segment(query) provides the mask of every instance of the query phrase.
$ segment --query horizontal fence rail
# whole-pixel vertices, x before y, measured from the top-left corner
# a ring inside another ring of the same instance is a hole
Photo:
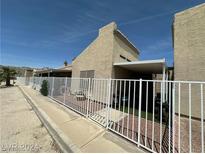
[[[204,152],[204,133],[205,129],[204,122],[205,116],[204,111],[205,82],[191,81],[178,81],[156,80],[145,80],[141,79],[137,80],[127,79],[104,79],[76,78],[54,77],[29,77],[31,78],[17,77],[18,84],[27,85],[39,91],[44,80],[48,82],[48,96],[65,106],[93,120],[107,129],[125,138],[143,148],[151,152],[164,152],[168,153],[193,152]]]

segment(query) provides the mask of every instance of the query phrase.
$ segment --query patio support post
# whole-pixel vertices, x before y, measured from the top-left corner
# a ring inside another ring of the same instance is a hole
[[[108,87],[107,92],[108,90],[107,100],[108,98],[107,103],[107,113],[106,111],[107,115],[107,118],[106,121],[107,119],[106,124],[106,129],[108,129],[109,125],[109,120],[110,106],[110,102],[111,98],[110,100],[111,96],[111,79],[109,79],[107,80],[108,84],[107,89]]]
[[[162,99],[163,103],[162,101],[163,104],[165,100],[165,70],[166,72],[165,63],[163,66],[163,79],[162,92]]]
[[[91,92],[91,87],[90,89],[91,85],[91,78],[89,78],[88,81],[88,85],[87,98],[87,111],[86,116],[88,119],[89,112],[90,98],[91,94],[90,90]]]

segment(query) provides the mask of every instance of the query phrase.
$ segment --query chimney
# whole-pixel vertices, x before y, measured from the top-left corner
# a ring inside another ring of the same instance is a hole
[[[67,61],[64,61],[64,66],[67,66],[68,65]]]
[[[115,29],[116,31],[117,27],[117,26],[115,22],[112,22],[99,29],[99,35],[105,35],[103,34],[113,33]]]

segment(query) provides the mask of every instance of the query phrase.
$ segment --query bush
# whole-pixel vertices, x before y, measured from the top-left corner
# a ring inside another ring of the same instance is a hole
[[[42,95],[47,96],[48,94],[48,81],[44,80],[43,80],[40,91]]]

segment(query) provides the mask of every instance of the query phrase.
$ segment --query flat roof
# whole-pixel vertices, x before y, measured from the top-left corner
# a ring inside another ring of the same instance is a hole
[[[158,59],[154,60],[143,60],[139,61],[125,62],[114,63],[113,65],[119,67],[132,71],[136,72],[151,73],[163,73],[163,70],[165,66],[166,68],[166,64],[165,59]]]

